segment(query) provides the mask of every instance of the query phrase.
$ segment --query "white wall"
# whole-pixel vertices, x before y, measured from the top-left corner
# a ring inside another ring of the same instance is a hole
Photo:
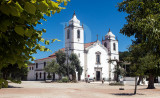
[[[98,67],[102,67],[102,75],[101,79],[104,78],[108,80],[109,78],[109,68],[108,57],[109,59],[107,49],[99,43],[94,44],[93,46],[89,47],[87,55],[87,70],[88,68],[87,73],[88,76],[89,74],[91,79],[92,78],[96,77],[95,69],[93,68]],[[100,61],[100,65],[96,64],[96,52],[99,52],[97,51],[101,52]]]
[[[35,80],[34,75],[34,66],[29,66],[28,67],[28,71],[27,80],[31,81]],[[31,69],[29,68],[31,67]],[[32,68],[33,68],[33,69],[32,70]]]
[[[37,79],[40,80],[44,80],[44,72],[46,73],[46,78],[47,80],[48,73],[44,71],[44,67],[44,62],[46,62],[46,67],[47,65],[47,64],[53,60],[54,59],[56,58],[50,58],[52,59],[39,60],[35,61],[34,72],[34,79],[36,80],[36,72],[38,74],[38,78]],[[58,75],[55,75],[55,79],[58,79],[59,78]],[[38,68],[36,68],[36,63],[38,63]],[[51,76],[54,76],[52,74],[51,72]],[[41,79],[40,76],[40,72],[41,74]]]

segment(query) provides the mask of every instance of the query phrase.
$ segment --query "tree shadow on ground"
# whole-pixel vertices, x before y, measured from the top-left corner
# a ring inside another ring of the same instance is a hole
[[[112,95],[121,96],[130,96],[139,95],[143,95],[145,94],[136,93],[138,94],[130,93],[111,93]]]
[[[24,87],[20,87],[8,85],[8,88],[22,88]]]

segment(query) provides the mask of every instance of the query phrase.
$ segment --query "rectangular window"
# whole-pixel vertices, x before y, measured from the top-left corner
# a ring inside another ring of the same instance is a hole
[[[71,38],[70,37],[70,30],[68,28],[67,33],[67,39]]]
[[[117,44],[113,43],[113,48],[114,52],[116,49],[116,45]]]
[[[80,31],[78,29],[77,34],[77,38],[80,38]]]
[[[44,69],[46,65],[46,62],[44,62]]]
[[[38,68],[38,63],[36,63],[36,68]]]
[[[99,64],[100,64],[100,55],[96,55],[96,63]]]

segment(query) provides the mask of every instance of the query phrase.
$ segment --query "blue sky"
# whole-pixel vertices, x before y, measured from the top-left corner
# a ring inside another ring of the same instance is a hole
[[[37,54],[32,55],[37,59],[38,59],[47,57],[59,49],[64,47],[64,41],[65,43],[64,36],[64,25],[71,19],[75,9],[75,12],[77,17],[84,25],[85,39],[85,43],[96,41],[97,37],[96,35],[98,34],[99,35],[99,39],[100,41],[102,40],[102,36],[104,37],[107,33],[109,29],[110,28],[114,35],[115,34],[116,35],[119,41],[119,51],[126,51],[129,46],[131,43],[131,39],[133,39],[133,37],[130,38],[124,35],[119,33],[121,28],[123,27],[126,22],[125,18],[127,15],[126,13],[120,12],[122,13],[118,12],[117,2],[118,3],[124,1],[122,0],[71,0],[66,7],[66,9],[61,11],[61,12],[51,16],[52,17],[46,17],[47,21],[43,21],[42,24],[43,25],[39,25],[35,28],[40,29],[44,28],[48,31],[44,34],[43,33],[43,37],[47,39],[52,39],[56,38],[62,41],[58,42],[58,41],[46,46],[48,48],[53,52],[43,52],[37,51]],[[42,42],[41,45],[44,45]]]

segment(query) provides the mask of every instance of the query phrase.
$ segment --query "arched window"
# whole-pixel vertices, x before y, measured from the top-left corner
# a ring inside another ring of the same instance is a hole
[[[113,43],[113,50],[116,50],[116,45],[117,44]]]
[[[77,38],[80,38],[80,30],[77,30]]]
[[[71,38],[70,37],[70,30],[68,28],[67,33],[67,39]]]
[[[107,43],[105,41],[104,45],[107,49]]]

